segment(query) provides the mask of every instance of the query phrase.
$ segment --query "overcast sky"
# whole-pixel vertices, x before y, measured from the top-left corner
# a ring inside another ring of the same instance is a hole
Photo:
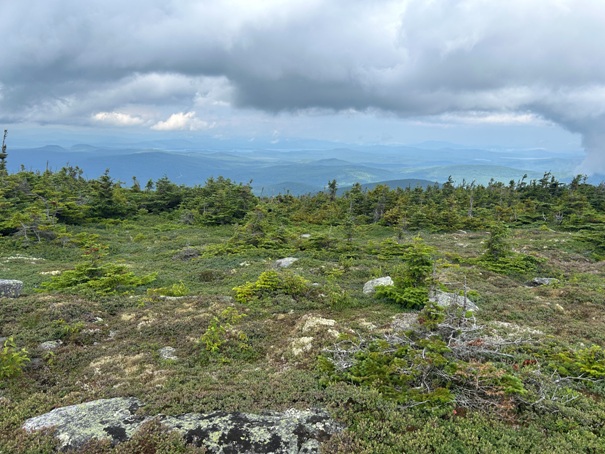
[[[605,173],[605,0],[85,0],[1,0],[0,29],[0,120],[4,127],[22,134],[62,130],[79,135],[140,134],[153,135],[270,138],[304,137],[352,142],[412,143],[424,140],[449,140],[464,144],[488,144],[505,147],[541,147],[557,150],[587,149],[587,157],[581,171]]]

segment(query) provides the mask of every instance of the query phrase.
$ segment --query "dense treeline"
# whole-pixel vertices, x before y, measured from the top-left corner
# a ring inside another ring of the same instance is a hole
[[[439,186],[393,189],[381,184],[371,190],[364,190],[359,183],[339,195],[336,181],[329,182],[326,191],[297,197],[287,194],[269,198],[260,198],[254,195],[250,184],[240,184],[221,177],[208,179],[203,186],[189,187],[173,183],[166,177],[147,183],[143,188],[135,177],[130,188],[113,179],[107,171],[97,179],[87,180],[79,167],[65,167],[58,171],[35,172],[23,170],[13,174],[2,173],[0,177],[0,235],[18,234],[28,239],[57,238],[65,225],[83,224],[106,219],[125,219],[141,213],[179,213],[182,222],[215,225],[238,223],[259,206],[282,220],[334,225],[361,225],[375,223],[399,227],[405,231],[424,229],[435,231],[473,230],[487,228],[496,221],[515,226],[539,223],[570,229],[588,228],[605,219],[605,185],[594,186],[586,183],[585,177],[577,176],[567,185],[548,173],[538,180],[504,183],[492,181],[486,186],[466,182],[456,185],[451,179]]]

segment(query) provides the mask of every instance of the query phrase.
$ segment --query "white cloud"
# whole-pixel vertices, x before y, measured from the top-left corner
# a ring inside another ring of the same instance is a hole
[[[535,114],[530,112],[525,113],[519,112],[482,112],[471,111],[467,112],[442,114],[437,117],[438,121],[449,123],[475,124],[508,125],[537,125],[552,124]]]
[[[214,124],[199,119],[195,116],[195,112],[191,111],[186,113],[182,112],[173,114],[165,121],[160,121],[153,125],[150,129],[161,131],[167,131],[186,130],[193,131],[213,128]]]
[[[93,120],[97,122],[102,123],[109,125],[116,126],[135,126],[144,124],[145,122],[142,118],[123,113],[117,112],[98,112],[92,116]]]
[[[20,0],[5,3],[0,20],[0,29],[12,39],[0,46],[0,119],[60,124],[81,124],[93,117],[97,124],[117,124],[165,130],[194,130],[214,127],[192,114],[231,124],[242,118],[263,121],[258,111],[295,113],[306,118],[316,109],[322,112],[384,112],[400,117],[482,125],[517,125],[552,121],[582,136],[592,160],[605,172],[605,142],[599,132],[605,128],[605,0],[268,0],[260,2],[245,0],[204,1],[196,0],[89,0],[81,3],[74,0]]]

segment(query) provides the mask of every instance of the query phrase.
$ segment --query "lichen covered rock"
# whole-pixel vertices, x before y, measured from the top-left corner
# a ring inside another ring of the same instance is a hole
[[[23,282],[18,280],[14,280],[0,279],[0,297],[5,297],[16,298],[20,296],[23,285]]]
[[[476,311],[478,310],[478,306],[469,299],[455,293],[450,293],[437,290],[429,296],[429,301],[433,302],[442,307],[448,307],[452,305],[457,305],[462,307],[466,307],[467,310]]]
[[[54,428],[62,450],[77,449],[92,440],[108,440],[113,444],[129,440],[144,423],[156,419],[166,428],[180,433],[186,441],[199,447],[203,446],[208,452],[216,454],[243,453],[281,453],[304,454],[319,453],[320,443],[343,428],[331,419],[326,413],[320,410],[304,410],[290,409],[283,412],[271,412],[259,415],[243,413],[223,413],[201,414],[195,413],[172,416],[159,415],[154,418],[135,415],[142,404],[137,398],[114,398],[94,401],[56,409],[43,415],[29,419],[21,426],[28,431],[32,431]]]
[[[103,399],[65,407],[55,409],[43,415],[28,419],[22,427],[28,431],[35,431],[44,429],[55,428],[55,435],[60,441],[61,450],[76,449],[92,440],[110,440],[113,444],[128,440],[146,419],[134,414],[142,404],[137,398],[114,398],[112,399]]]
[[[187,414],[175,417],[164,417],[161,421],[163,425],[182,433],[188,443],[203,446],[210,452],[217,454],[240,453],[267,453],[310,454],[319,452],[320,443],[342,429],[326,413],[316,410],[301,410],[291,409],[281,413],[275,412],[260,415],[241,413]]]

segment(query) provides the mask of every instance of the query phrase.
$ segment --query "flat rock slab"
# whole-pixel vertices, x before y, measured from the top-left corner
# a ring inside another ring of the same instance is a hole
[[[7,297],[16,298],[20,296],[23,286],[23,282],[18,280],[14,280],[0,279],[0,297]]]
[[[210,453],[219,454],[254,453],[301,454],[320,453],[320,443],[343,428],[331,419],[326,413],[320,410],[301,410],[291,409],[284,412],[272,412],[258,415],[254,414],[238,413],[187,414],[176,416],[167,416],[161,415],[154,417],[164,426],[182,434],[187,443],[205,447]],[[109,440],[113,445],[130,439],[140,426],[155,418],[134,415],[143,404],[136,398],[114,398],[94,401],[56,409],[46,414],[28,419],[22,427],[28,431],[32,431],[54,428],[62,450],[77,449],[92,440]]]
[[[160,421],[164,425],[182,433],[188,443],[203,446],[210,452],[217,454],[262,453],[306,454],[319,453],[320,443],[342,429],[339,425],[332,421],[326,413],[316,410],[304,411],[292,409],[279,413],[268,413],[259,415],[242,413],[187,414],[175,417],[165,417]]]
[[[50,412],[40,416],[28,419],[21,428],[30,431],[34,431],[52,428],[56,429],[56,436],[60,441],[61,450],[76,449],[93,439],[102,440],[110,440],[113,444],[128,440],[136,431],[145,419],[134,414],[142,405],[137,398],[114,398],[93,401],[55,409]]]

